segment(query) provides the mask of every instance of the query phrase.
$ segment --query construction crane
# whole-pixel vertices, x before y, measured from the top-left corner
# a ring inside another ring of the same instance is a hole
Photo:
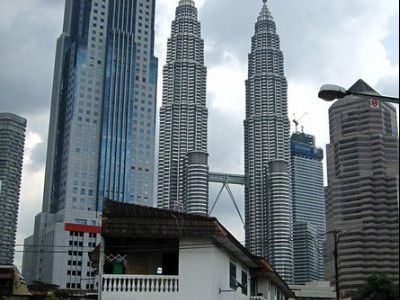
[[[297,134],[298,130],[298,126],[300,125],[300,121],[309,113],[305,112],[300,118],[296,119],[296,115],[294,113],[293,118],[293,122],[295,125],[295,131]],[[302,132],[304,128],[305,127],[302,127]]]

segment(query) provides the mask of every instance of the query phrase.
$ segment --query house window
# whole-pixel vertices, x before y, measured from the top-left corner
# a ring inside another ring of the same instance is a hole
[[[251,296],[256,296],[256,280],[253,278],[251,278],[250,281],[250,288],[251,290],[250,289]]]
[[[242,271],[241,278],[241,282],[242,294],[247,295],[248,293],[248,285],[247,287],[248,281],[248,276],[246,272]]]
[[[236,279],[237,268],[235,264],[231,262],[230,263],[230,277],[229,275],[230,281],[230,288],[232,289],[236,289],[237,287],[237,277]]]

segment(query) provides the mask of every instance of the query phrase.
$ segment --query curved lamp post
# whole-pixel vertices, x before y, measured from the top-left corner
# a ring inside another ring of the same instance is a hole
[[[359,96],[364,97],[371,98],[371,97],[385,102],[389,102],[399,104],[399,98],[383,96],[374,94],[372,92],[371,94],[367,93],[358,93],[349,91],[342,87],[337,85],[328,84],[324,84],[321,88],[319,92],[318,97],[326,101],[333,101],[337,99],[341,99],[349,95]]]

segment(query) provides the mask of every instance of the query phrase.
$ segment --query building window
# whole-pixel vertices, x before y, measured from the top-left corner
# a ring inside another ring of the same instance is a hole
[[[241,282],[241,284],[242,294],[247,295],[248,293],[248,286],[247,288],[248,280],[248,276],[246,272],[242,271]]]
[[[250,281],[250,287],[251,291],[250,289],[251,296],[255,296],[256,294],[256,289],[257,291],[256,284],[256,280],[253,278],[251,278]],[[269,288],[267,284],[267,288],[269,291]]]
[[[236,289],[237,287],[237,276],[236,278],[237,269],[236,265],[234,263],[230,262],[229,274],[230,284],[230,288],[232,289]]]
[[[75,219],[75,224],[83,225],[87,225],[87,220],[83,219]]]

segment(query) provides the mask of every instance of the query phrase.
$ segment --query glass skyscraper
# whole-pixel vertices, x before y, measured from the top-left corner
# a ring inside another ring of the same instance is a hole
[[[125,202],[152,205],[154,195],[154,160],[158,61],[154,54],[154,32],[155,0],[66,0],[63,32],[58,40],[53,85],[43,205],[42,213],[37,216],[33,236],[26,240],[37,247],[44,245],[49,249],[57,249],[58,245],[70,246],[68,260],[56,254],[35,257],[36,268],[28,279],[57,284],[64,288],[93,288],[93,281],[81,281],[93,272],[87,264],[87,256],[78,245],[90,243],[93,247],[96,243],[96,235],[104,198]],[[75,270],[76,265],[83,265],[83,270]]]
[[[16,234],[20,191],[22,171],[23,157],[25,140],[26,120],[16,115],[9,113],[0,113],[0,209],[0,265],[12,265],[14,258],[14,249]]]
[[[294,278],[295,284],[304,284],[316,280],[321,280],[324,278],[323,249],[323,242],[325,239],[326,226],[325,221],[325,200],[322,159],[323,161],[323,151],[315,146],[315,137],[301,132],[295,132],[291,138],[291,152],[293,219],[294,253]]]
[[[267,258],[282,277],[289,283],[293,283],[293,246],[292,223],[291,181],[290,172],[290,124],[288,116],[287,89],[287,81],[284,74],[284,58],[280,46],[280,40],[276,30],[276,25],[265,1],[255,26],[255,33],[252,39],[251,51],[249,55],[248,78],[246,82],[246,118],[244,122],[245,132],[245,174],[247,181],[245,192],[245,208],[246,222],[245,226],[246,240],[246,246],[253,254]]]

